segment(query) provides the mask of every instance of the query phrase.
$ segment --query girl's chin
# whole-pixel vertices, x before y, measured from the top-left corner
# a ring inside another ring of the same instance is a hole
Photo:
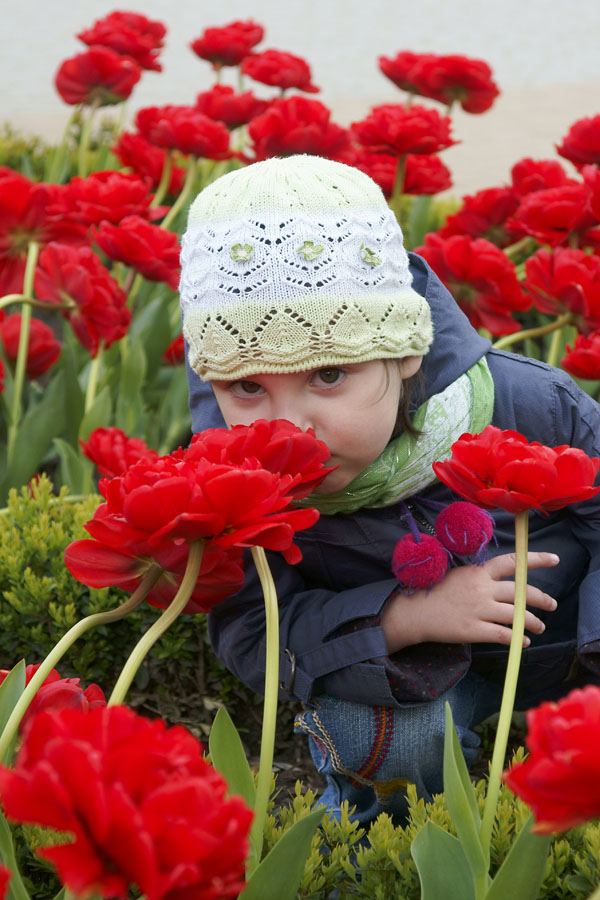
[[[350,477],[346,476],[338,470],[328,475],[320,485],[312,492],[317,495],[328,495],[344,489],[349,485],[352,479]]]

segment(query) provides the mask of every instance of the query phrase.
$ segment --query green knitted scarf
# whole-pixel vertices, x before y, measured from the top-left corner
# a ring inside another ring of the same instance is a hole
[[[303,500],[300,505],[316,508],[323,514],[352,513],[359,509],[388,506],[417,493],[437,480],[431,463],[449,458],[452,444],[465,432],[479,433],[491,422],[494,403],[494,383],[486,361],[483,358],[442,392],[431,397],[418,408],[413,418],[413,424],[420,431],[419,435],[404,433],[390,442],[379,457],[364,470],[344,489],[327,495],[313,494]]]

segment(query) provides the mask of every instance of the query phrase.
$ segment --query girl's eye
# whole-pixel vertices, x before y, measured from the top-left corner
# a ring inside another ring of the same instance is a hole
[[[248,380],[240,380],[232,385],[235,393],[243,395],[257,395],[262,389],[261,385],[255,382]]]
[[[321,383],[329,386],[337,384],[343,376],[344,372],[342,369],[330,367],[331,368],[323,368],[318,370],[315,374],[317,378]]]

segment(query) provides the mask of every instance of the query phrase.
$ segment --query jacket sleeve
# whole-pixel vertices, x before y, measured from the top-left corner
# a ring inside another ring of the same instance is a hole
[[[280,621],[280,695],[282,699],[295,698],[307,703],[315,694],[326,693],[356,702],[387,706],[398,706],[383,665],[370,661],[387,656],[387,649],[383,629],[378,625],[340,634],[347,623],[370,617],[378,617],[388,597],[398,585],[391,579],[339,592],[306,586],[297,569],[286,564],[278,554],[266,553],[277,588]],[[254,565],[249,557],[247,561],[246,581],[240,592],[214,608],[209,617],[209,634],[215,654],[238,678],[257,693],[263,693],[265,665],[265,623],[262,593]]]

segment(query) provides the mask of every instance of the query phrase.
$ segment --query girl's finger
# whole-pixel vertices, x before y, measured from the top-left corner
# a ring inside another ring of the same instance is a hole
[[[485,562],[484,567],[489,575],[495,579],[501,579],[515,574],[516,558],[516,553],[501,554]],[[527,555],[527,569],[534,569],[556,566],[559,562],[559,557],[553,553],[530,551]]]

